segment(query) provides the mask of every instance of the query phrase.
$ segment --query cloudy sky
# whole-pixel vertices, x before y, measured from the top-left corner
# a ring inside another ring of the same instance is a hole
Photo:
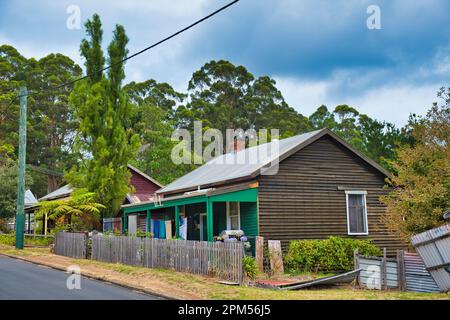
[[[226,11],[176,38],[128,62],[126,68],[128,80],[142,81],[150,78],[171,83],[178,90],[185,91],[191,74],[210,59],[225,59],[248,68],[255,76],[268,75],[276,79],[277,85],[289,104],[305,115],[310,115],[321,103],[331,107],[346,103],[373,117],[403,125],[411,112],[423,114],[436,99],[436,91],[443,86],[450,86],[450,0],[441,0],[242,0]],[[68,11],[74,5],[80,9],[82,23],[96,12],[100,14],[104,25],[105,44],[109,42],[114,25],[118,23],[124,25],[130,39],[129,49],[132,53],[176,31],[228,2],[227,0],[151,0],[147,1],[101,0],[16,0],[12,1],[0,0],[0,44],[11,44],[26,56],[39,58],[53,52],[62,52],[82,65],[78,50],[80,41],[84,35],[84,29],[71,29],[67,27]],[[381,30],[367,29],[367,8],[371,5],[378,5],[381,11]]]

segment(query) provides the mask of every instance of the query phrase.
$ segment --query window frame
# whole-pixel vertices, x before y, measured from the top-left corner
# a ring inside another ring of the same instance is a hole
[[[230,208],[230,202],[226,202],[226,224],[227,230],[241,230],[241,223],[240,206],[240,202],[236,201],[235,201],[238,205],[238,229],[231,229],[231,225]]]
[[[369,235],[368,220],[367,203],[366,199],[367,193],[367,191],[350,190],[346,190],[348,191],[345,191],[346,195],[346,201],[347,221],[347,231],[348,235],[356,236],[361,235]],[[362,195],[363,197],[364,208],[365,228],[365,232],[351,232],[350,228],[349,209],[349,195]]]

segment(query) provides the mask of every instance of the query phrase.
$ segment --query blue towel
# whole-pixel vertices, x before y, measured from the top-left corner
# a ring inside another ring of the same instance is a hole
[[[154,237],[157,238],[159,238],[159,225],[160,225],[158,220],[153,220]]]
[[[160,222],[159,227],[159,234],[161,239],[165,239],[166,238],[165,235],[165,221],[163,220],[158,221]]]

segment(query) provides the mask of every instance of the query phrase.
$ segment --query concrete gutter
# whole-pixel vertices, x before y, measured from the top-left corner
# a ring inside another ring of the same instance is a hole
[[[134,286],[122,281],[114,280],[109,279],[101,276],[98,276],[89,272],[83,271],[80,270],[82,276],[91,279],[113,284],[122,287],[132,290],[137,291],[159,297],[163,299],[170,300],[182,300],[181,298],[167,295],[159,293],[152,291],[140,286]],[[60,267],[49,263],[45,263],[29,260],[24,257],[9,254],[1,252],[0,251],[0,255],[8,257],[14,259],[42,266],[47,267],[60,271],[67,272],[67,268]]]

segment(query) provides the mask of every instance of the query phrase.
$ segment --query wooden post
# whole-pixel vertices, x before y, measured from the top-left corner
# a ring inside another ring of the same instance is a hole
[[[359,256],[358,249],[355,249],[353,254],[354,262],[354,270],[360,269],[359,268]],[[358,285],[360,284],[359,277],[359,275],[356,279],[356,284]]]
[[[175,226],[176,232],[175,234],[176,238],[179,238],[179,232],[180,224],[179,219],[180,215],[179,210],[179,206],[175,206]]]
[[[259,236],[256,236],[255,245],[255,251],[256,261],[258,268],[260,272],[264,272],[264,258],[263,254],[264,250],[264,238]]]
[[[207,229],[207,238],[208,242],[213,242],[214,237],[213,234],[213,203],[208,199],[206,203],[206,209]]]
[[[386,290],[388,289],[387,269],[387,250],[385,247],[383,250],[382,271],[381,269],[382,275],[382,279],[383,289]]]
[[[276,274],[280,274],[284,273],[284,268],[283,264],[281,246],[281,242],[277,240],[268,240],[268,246],[270,262],[271,268],[274,275]]]
[[[17,209],[15,219],[15,224],[16,240],[15,247],[18,249],[24,249],[24,209],[25,187],[25,176],[26,154],[26,128],[27,106],[27,90],[25,86],[21,86],[19,92],[20,107],[19,128],[19,139],[18,162],[18,169],[17,192]]]
[[[44,235],[47,235],[47,213],[45,213],[44,218]]]
[[[147,219],[146,228],[146,232],[150,232],[151,230],[151,224],[150,226],[151,220],[151,216],[150,211],[151,210],[147,209]]]
[[[405,269],[404,260],[404,251],[402,250],[397,250],[397,271],[398,285],[398,289],[401,291],[405,291],[406,289]]]
[[[128,217],[126,212],[124,212],[123,217],[123,222],[122,227],[123,229],[123,233],[126,234],[128,229]]]
[[[359,254],[358,249],[355,249],[354,252],[353,256],[354,260],[354,268],[356,271],[359,267]]]

